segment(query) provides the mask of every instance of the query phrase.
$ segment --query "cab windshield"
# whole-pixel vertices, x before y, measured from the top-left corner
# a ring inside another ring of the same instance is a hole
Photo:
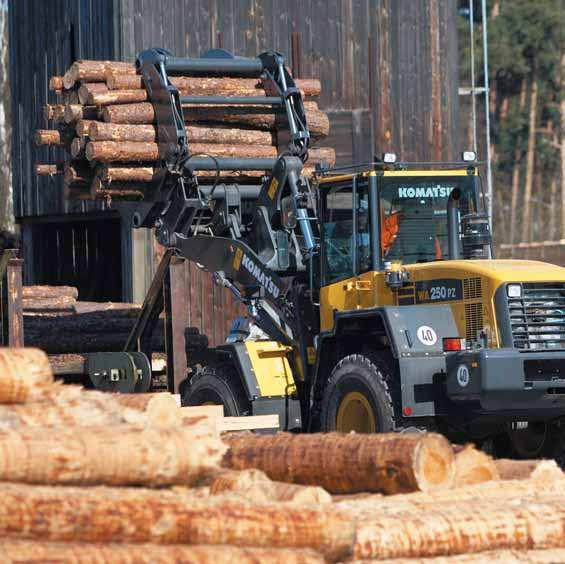
[[[405,264],[448,259],[448,234],[447,205],[449,196],[456,187],[461,191],[460,208],[461,215],[477,211],[475,176],[396,177],[386,176],[381,177],[379,190],[380,200],[381,250],[383,259],[387,261],[400,261]]]

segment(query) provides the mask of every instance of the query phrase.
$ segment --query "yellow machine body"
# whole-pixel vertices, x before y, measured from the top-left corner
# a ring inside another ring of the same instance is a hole
[[[287,355],[293,350],[289,347],[285,346],[276,341],[260,340],[249,340],[244,342],[253,371],[262,396],[275,397],[296,395],[296,388],[294,378]]]

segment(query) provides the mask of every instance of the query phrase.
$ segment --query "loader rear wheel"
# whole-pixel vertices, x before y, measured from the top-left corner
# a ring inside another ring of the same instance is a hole
[[[224,416],[241,416],[250,414],[250,405],[243,388],[239,375],[234,367],[230,364],[218,364],[204,367],[192,378],[183,396],[182,401],[183,406],[208,405],[224,405]]]
[[[354,431],[360,433],[388,432],[394,430],[395,426],[393,403],[387,384],[387,380],[390,376],[385,365],[374,358],[362,355],[354,354],[344,358],[335,366],[325,388],[321,409],[321,431],[330,431],[347,432]]]

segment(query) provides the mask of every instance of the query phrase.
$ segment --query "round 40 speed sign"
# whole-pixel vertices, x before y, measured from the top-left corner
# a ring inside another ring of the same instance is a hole
[[[419,341],[423,344],[428,346],[432,346],[436,344],[438,338],[437,334],[433,328],[424,325],[417,328],[417,336]]]

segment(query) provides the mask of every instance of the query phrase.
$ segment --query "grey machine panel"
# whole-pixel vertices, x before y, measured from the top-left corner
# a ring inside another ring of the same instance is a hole
[[[395,355],[398,359],[400,371],[402,404],[402,408],[409,407],[412,411],[411,416],[432,416],[436,414],[436,407],[437,387],[434,383],[434,375],[445,371],[446,366],[443,342],[443,337],[458,337],[459,335],[452,313],[451,307],[438,305],[426,306],[413,306],[387,307],[383,309]]]

